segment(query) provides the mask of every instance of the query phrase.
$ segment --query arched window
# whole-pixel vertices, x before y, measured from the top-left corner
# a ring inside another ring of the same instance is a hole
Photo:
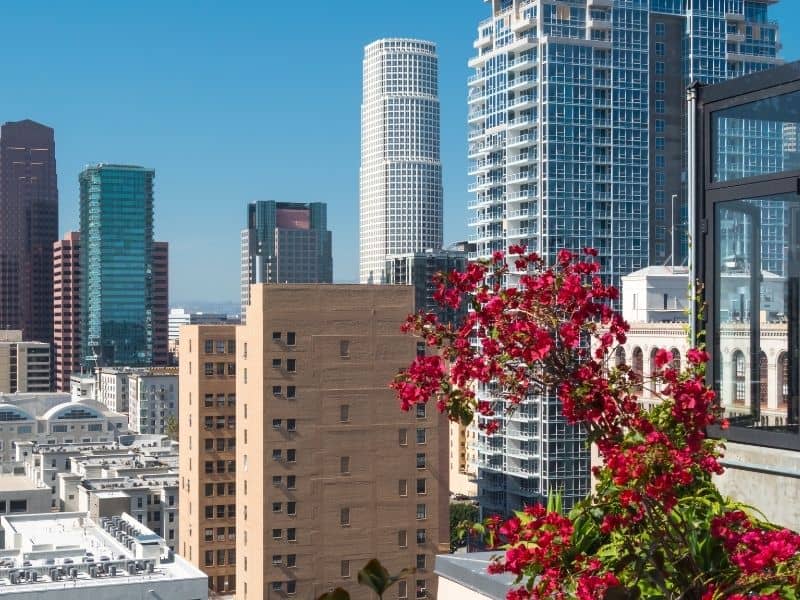
[[[681,367],[681,356],[679,350],[675,348],[672,348],[671,351],[672,356],[672,360],[670,366],[673,370],[680,371]]]
[[[779,373],[778,372],[779,389],[778,402],[780,406],[785,406],[788,404],[789,396],[789,377],[790,367],[787,353],[782,353],[779,357],[777,362]]]
[[[623,346],[619,346],[615,352],[615,366],[620,367],[626,364],[626,354],[625,350]]]
[[[744,354],[738,350],[734,352],[733,359],[733,373],[734,395],[734,403],[739,404],[744,404],[746,395],[746,390],[745,375],[746,371]]]
[[[650,353],[649,370],[649,375],[656,373],[657,369],[656,365],[656,361],[655,359],[659,349],[657,348],[653,348]]]
[[[637,389],[641,391],[641,381],[643,374],[643,350],[639,347],[635,347],[632,353],[632,370],[638,378],[640,383],[637,385]]]
[[[766,354],[762,351],[760,351],[759,356],[759,401],[762,406],[766,406],[768,403],[768,360]]]

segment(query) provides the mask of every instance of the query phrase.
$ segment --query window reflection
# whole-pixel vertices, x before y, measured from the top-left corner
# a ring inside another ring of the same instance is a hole
[[[765,427],[797,430],[798,396],[797,350],[800,333],[798,322],[800,267],[800,198],[793,194],[717,203],[715,207],[717,296],[713,305],[719,326],[715,336],[714,359],[721,406],[734,427]]]

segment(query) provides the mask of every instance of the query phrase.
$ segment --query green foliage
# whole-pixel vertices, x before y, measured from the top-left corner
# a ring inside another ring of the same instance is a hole
[[[360,585],[370,588],[382,599],[386,591],[407,575],[414,573],[415,569],[404,569],[395,575],[390,575],[387,569],[376,559],[371,559],[358,573],[357,580]],[[320,596],[317,600],[351,600],[349,593],[345,590],[341,588],[337,588]]]
[[[179,437],[179,422],[174,416],[170,416],[167,421],[165,430],[169,438],[174,441],[178,441]]]
[[[449,512],[450,534],[450,551],[453,552],[458,548],[466,545],[466,537],[469,530],[473,528],[479,517],[479,511],[478,507],[470,503],[451,503]]]

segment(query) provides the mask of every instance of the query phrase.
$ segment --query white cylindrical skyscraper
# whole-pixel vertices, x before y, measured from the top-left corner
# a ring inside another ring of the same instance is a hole
[[[363,98],[361,120],[360,217],[360,283],[383,283],[386,259],[394,255],[441,248],[443,241],[443,195],[440,153],[440,108],[438,96],[438,62],[435,43],[409,39],[382,39],[366,46],[363,68]]]

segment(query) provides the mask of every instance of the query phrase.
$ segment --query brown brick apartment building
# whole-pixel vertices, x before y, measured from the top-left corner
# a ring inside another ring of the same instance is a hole
[[[409,364],[417,350],[417,340],[399,333],[399,325],[415,306],[412,286],[308,285],[261,285],[252,285],[246,324],[237,330],[237,350],[237,599],[260,600],[271,598],[314,598],[334,587],[347,588],[355,598],[365,597],[365,590],[356,585],[356,573],[371,558],[378,557],[392,574],[408,566],[418,569],[390,591],[388,598],[435,598],[434,555],[448,548],[448,426],[433,406],[403,414],[388,384],[399,369]],[[187,358],[193,369],[205,359],[196,355],[202,336],[191,335],[193,352]],[[204,526],[197,524],[191,534],[180,533],[190,547]],[[200,503],[194,478],[188,502]],[[191,391],[181,380],[182,399]],[[195,389],[191,402],[196,402],[203,393]]]

